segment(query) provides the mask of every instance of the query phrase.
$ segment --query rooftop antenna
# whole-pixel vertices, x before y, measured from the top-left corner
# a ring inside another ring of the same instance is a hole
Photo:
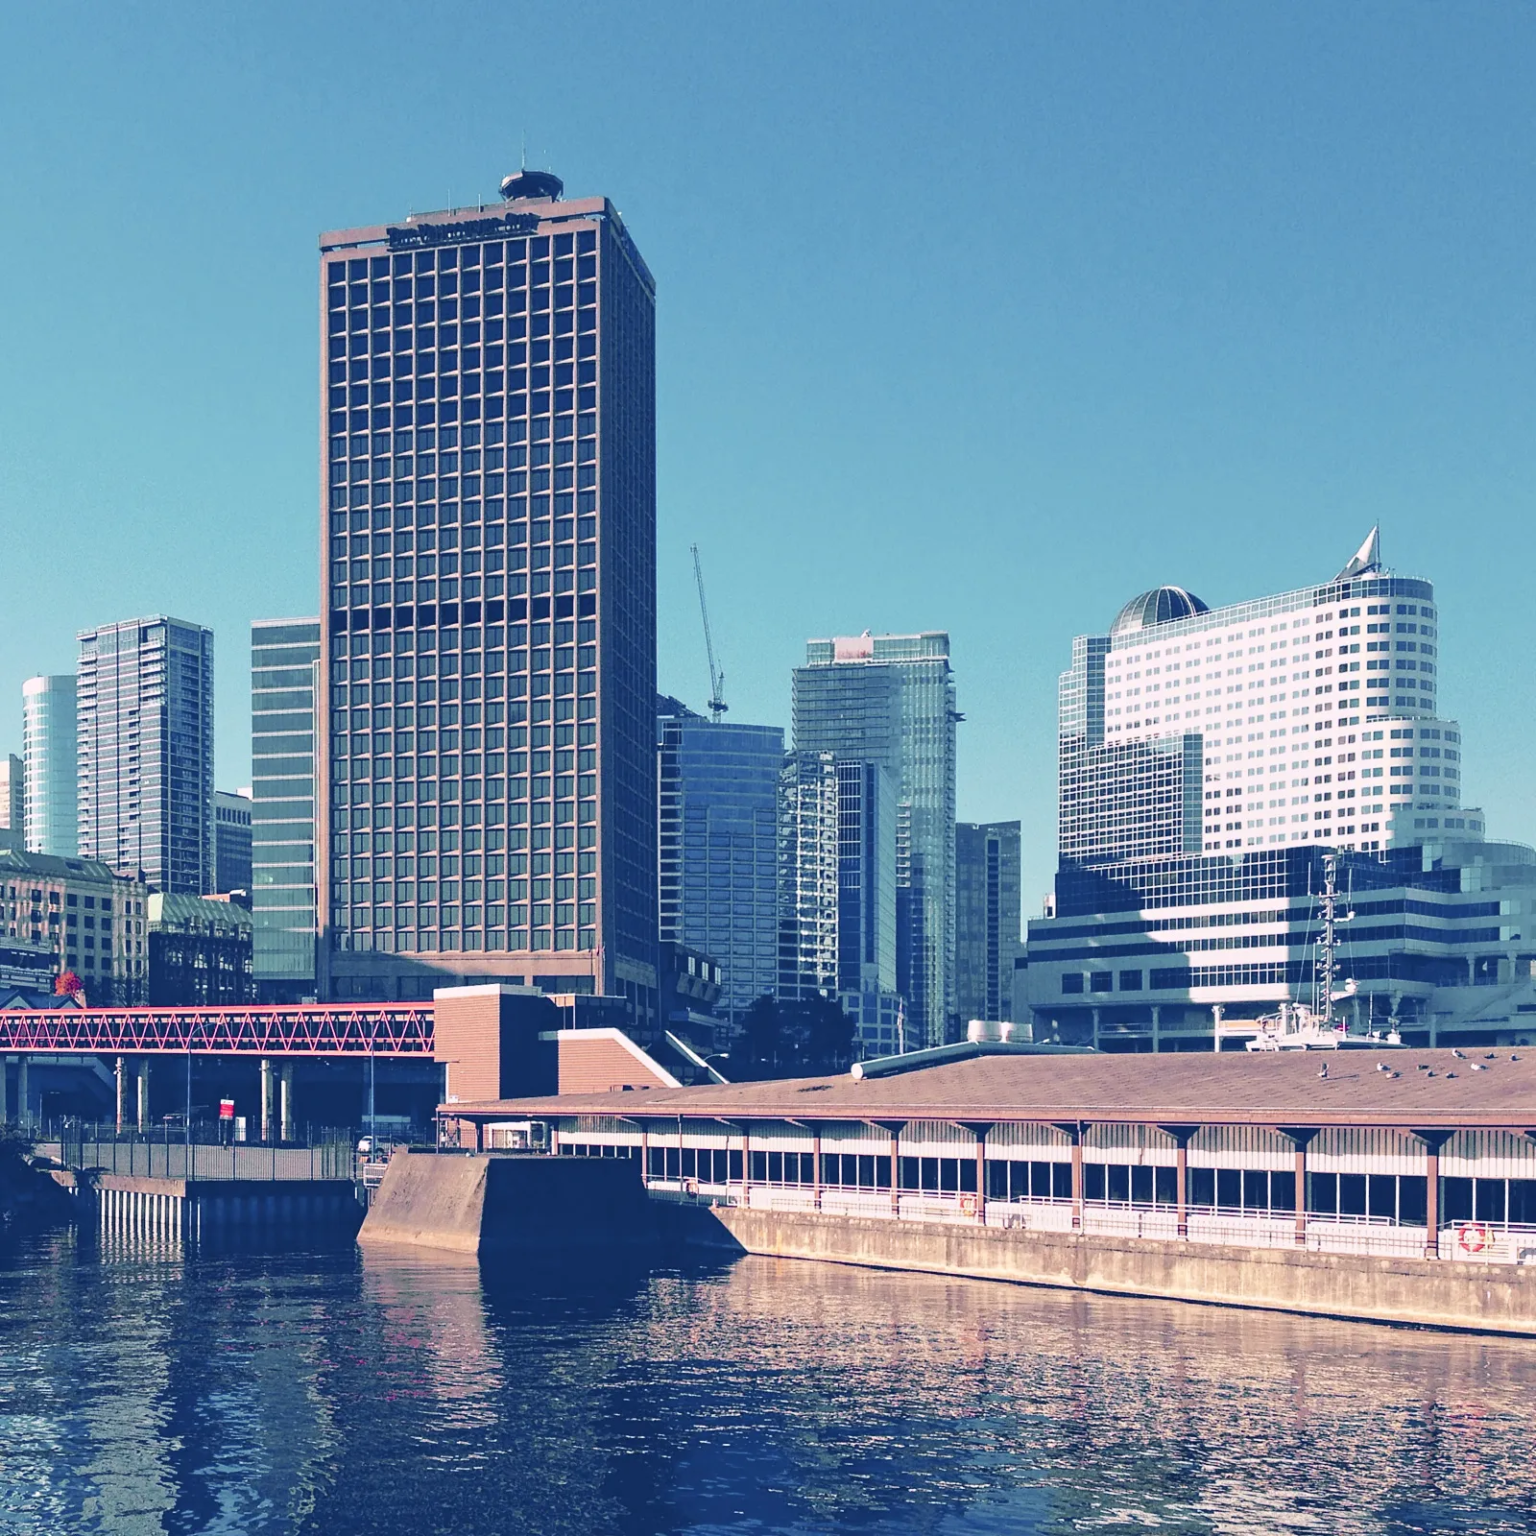
[[[694,544],[691,549],[704,633],[710,678],[710,696],[708,704],[712,721],[717,724],[728,708],[723,695],[724,678],[717,666],[706,602],[704,582],[698,546]]]

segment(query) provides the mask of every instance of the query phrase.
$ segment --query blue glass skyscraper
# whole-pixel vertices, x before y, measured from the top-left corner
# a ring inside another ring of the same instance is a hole
[[[956,1027],[957,1009],[954,980],[955,906],[955,695],[947,635],[938,632],[906,636],[858,636],[807,642],[807,664],[793,673],[793,732],[796,751],[829,752],[840,760],[876,763],[890,774],[896,792],[896,984],[907,1005],[906,1040],[909,1045],[942,1045]]]
[[[722,964],[725,988],[715,1011],[735,1023],[756,998],[775,993],[777,981],[778,910],[776,859],[779,774],[784,754],[784,733],[777,727],[711,721],[689,712],[658,718],[659,828],[659,888],[661,937],[702,951]]]

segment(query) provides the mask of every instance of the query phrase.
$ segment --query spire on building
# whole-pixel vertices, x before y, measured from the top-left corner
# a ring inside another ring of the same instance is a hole
[[[1373,528],[1354,556],[1338,574],[1334,580],[1342,580],[1383,569],[1380,554],[1379,525]]]

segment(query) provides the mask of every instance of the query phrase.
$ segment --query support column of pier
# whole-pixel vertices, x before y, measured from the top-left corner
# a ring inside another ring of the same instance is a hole
[[[1088,1125],[1082,1122],[1069,1123],[1056,1123],[1056,1128],[1068,1136],[1071,1144],[1072,1190],[1072,1231],[1081,1233],[1083,1226],[1083,1208],[1084,1186],[1082,1140]]]
[[[137,1128],[142,1131],[147,1130],[150,1124],[150,1076],[151,1062],[149,1057],[141,1057],[136,1064],[136,1120]]]
[[[115,1129],[120,1133],[124,1130],[128,1120],[127,1062],[121,1054],[115,1058],[114,1069],[115,1107]]]
[[[1307,1219],[1306,1157],[1308,1147],[1319,1133],[1317,1128],[1281,1127],[1281,1133],[1291,1140],[1295,1149],[1295,1242],[1298,1247],[1305,1247]]]
[[[1425,1146],[1427,1153],[1426,1178],[1426,1223],[1425,1258],[1439,1258],[1440,1190],[1440,1151],[1454,1132],[1440,1129],[1419,1129],[1412,1133]]]
[[[260,1060],[260,1112],[261,1142],[270,1143],[273,1139],[274,1122],[273,1103],[273,1071],[271,1058],[263,1056]]]
[[[871,1124],[887,1131],[890,1137],[890,1184],[891,1214],[893,1218],[899,1218],[900,1213],[899,1156],[899,1144],[900,1134],[905,1127],[906,1121],[873,1121]]]
[[[279,1123],[280,1139],[285,1142],[294,1141],[293,1090],[293,1062],[285,1062],[281,1066],[279,1084],[280,1102]]]
[[[1173,1138],[1176,1146],[1176,1236],[1180,1239],[1188,1239],[1188,1146],[1200,1127],[1187,1125],[1163,1125],[1158,1128]]]
[[[751,1169],[750,1133],[747,1125],[743,1124],[741,1132],[742,1140],[742,1179],[741,1183],[743,1207],[750,1207]]]
[[[822,1207],[823,1183],[822,1145],[819,1127],[812,1132],[813,1182],[813,1208],[819,1212]]]
[[[986,1142],[993,1127],[991,1122],[973,1123],[962,1123],[962,1126],[976,1136],[975,1170],[976,1186],[976,1218],[979,1225],[986,1225],[987,1185]]]

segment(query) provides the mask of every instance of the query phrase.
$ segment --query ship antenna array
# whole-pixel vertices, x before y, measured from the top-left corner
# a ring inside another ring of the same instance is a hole
[[[691,549],[705,641],[710,680],[710,697],[708,703],[711,718],[714,723],[719,723],[721,717],[729,709],[724,697],[724,676],[717,666],[707,606],[702,568],[698,546],[694,544]]]

